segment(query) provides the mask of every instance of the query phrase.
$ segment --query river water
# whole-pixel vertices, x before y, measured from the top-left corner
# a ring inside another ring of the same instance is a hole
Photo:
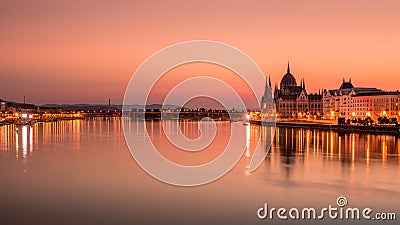
[[[314,207],[318,209],[330,205],[336,206],[336,199],[340,196],[345,196],[352,207],[371,208],[376,212],[394,212],[400,217],[400,138],[393,136],[347,133],[287,128],[277,128],[273,145],[266,158],[256,172],[248,173],[248,166],[262,127],[240,123],[218,122],[211,129],[217,129],[215,143],[204,151],[196,153],[176,151],[162,135],[162,124],[158,121],[146,121],[116,118],[95,119],[38,123],[31,127],[9,125],[0,127],[0,224],[268,224],[291,223],[344,224],[361,222],[348,220],[282,221],[275,217],[272,221],[257,219],[257,210],[266,203],[271,207]],[[217,157],[229,141],[245,140],[246,148],[240,161],[228,174],[209,184],[196,187],[178,187],[161,182],[144,172],[131,155],[124,138],[123,122],[128,135],[136,135],[136,140],[144,139],[143,126],[147,128],[154,144],[162,155],[170,160],[180,164],[195,165],[205,163]],[[181,130],[188,138],[195,139],[200,133],[196,122],[168,121],[164,129]],[[236,129],[235,137],[230,139],[231,129]],[[396,221],[385,221],[389,224],[397,224]],[[368,224],[374,221],[362,221]]]

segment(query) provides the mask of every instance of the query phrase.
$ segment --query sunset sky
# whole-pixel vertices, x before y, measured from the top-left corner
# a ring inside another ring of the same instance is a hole
[[[290,60],[292,72],[300,83],[300,78],[305,78],[308,92],[317,92],[319,88],[333,89],[339,87],[343,77],[347,79],[351,77],[355,86],[372,86],[387,90],[400,90],[400,42],[400,2],[381,0],[327,1],[317,0],[297,1],[293,0],[259,1],[78,1],[59,1],[55,0],[33,1],[20,1],[1,1],[0,16],[0,99],[22,102],[25,94],[28,103],[40,104],[51,103],[107,103],[109,97],[116,104],[121,104],[126,86],[135,70],[143,61],[157,51],[167,46],[184,41],[202,39],[219,41],[236,47],[252,57],[266,75],[271,74],[273,83],[279,83],[286,70],[287,61]],[[209,71],[196,71],[191,72],[205,74]]]

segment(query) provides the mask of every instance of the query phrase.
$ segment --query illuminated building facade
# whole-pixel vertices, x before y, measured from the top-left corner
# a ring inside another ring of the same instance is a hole
[[[393,118],[399,119],[400,115],[399,109],[400,99],[400,91],[392,92],[386,92],[376,88],[366,88],[354,87],[350,78],[349,82],[344,80],[339,89],[333,90],[323,90],[323,109],[324,119],[330,119],[335,120],[339,118],[352,119],[350,120],[359,119],[363,120],[370,118],[375,121],[379,118],[385,117],[390,119]]]

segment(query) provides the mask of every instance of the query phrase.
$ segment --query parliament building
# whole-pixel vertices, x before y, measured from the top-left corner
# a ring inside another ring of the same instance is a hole
[[[286,74],[283,75],[279,87],[276,83],[272,94],[271,82],[270,77],[267,81],[264,95],[262,99],[262,115],[266,116],[263,120],[269,118],[276,113],[276,117],[282,119],[313,119],[336,120],[340,119],[351,120],[363,120],[370,119],[374,121],[378,121],[382,118],[386,118],[392,121],[400,121],[400,91],[384,91],[380,89],[367,87],[355,87],[350,78],[347,82],[344,78],[342,83],[338,89],[330,90],[322,89],[317,93],[309,94],[306,89],[305,79],[301,79],[299,86],[291,70],[288,62]],[[276,107],[276,111],[270,111],[274,103]]]
[[[295,77],[291,72],[289,63],[288,62],[287,70],[282,79],[279,86],[275,85],[274,95],[274,99],[276,106],[277,117],[287,119],[321,119],[323,115],[323,102],[322,100],[323,96],[321,92],[311,94],[307,93],[305,81],[304,79],[301,80],[300,85],[298,85]]]

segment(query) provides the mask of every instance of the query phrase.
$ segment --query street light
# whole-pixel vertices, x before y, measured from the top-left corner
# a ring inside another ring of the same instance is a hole
[[[334,118],[335,113],[336,112],[332,111],[330,113],[330,119],[333,120]]]

